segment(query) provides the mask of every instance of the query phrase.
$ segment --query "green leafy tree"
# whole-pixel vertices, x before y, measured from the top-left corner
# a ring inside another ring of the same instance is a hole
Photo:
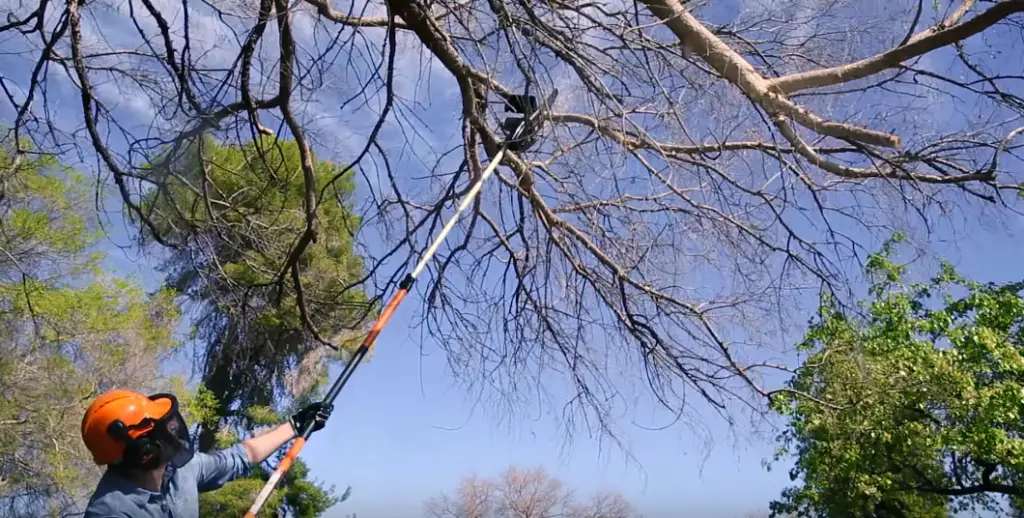
[[[184,294],[197,310],[194,339],[200,347],[203,392],[212,402],[197,418],[201,452],[234,444],[260,426],[280,423],[286,415],[314,399],[325,385],[330,360],[344,360],[357,343],[363,327],[375,309],[356,286],[363,280],[363,262],[353,251],[352,238],[360,222],[350,209],[354,186],[338,165],[313,159],[317,185],[329,186],[333,201],[322,205],[317,214],[317,237],[295,253],[308,225],[305,208],[307,202],[301,154],[296,143],[267,137],[239,146],[221,145],[205,137],[162,155],[149,170],[158,187],[143,202],[153,228],[143,227],[144,235],[160,240],[172,250],[164,266],[167,285]],[[265,512],[294,517],[315,517],[348,496],[335,497],[334,489],[309,480],[306,465],[297,460],[264,508]],[[221,489],[201,497],[202,516],[241,515],[251,504],[283,450],[247,478],[231,482]],[[341,351],[331,355],[325,344],[336,345]]]
[[[943,517],[963,509],[992,509],[1024,494],[1024,420],[1024,326],[1024,283],[984,284],[963,278],[947,263],[930,282],[907,282],[905,267],[891,260],[899,236],[870,258],[867,271],[875,277],[862,316],[847,315],[826,299],[800,348],[810,353],[785,392],[774,399],[775,407],[789,419],[780,456],[790,454],[797,458],[791,476],[802,483],[786,490],[772,508],[777,513],[790,512],[798,516],[845,517]]]
[[[172,251],[165,265],[168,286],[186,295],[197,309],[194,337],[201,348],[202,383],[218,401],[217,418],[204,423],[199,446],[204,452],[213,447],[220,425],[249,428],[248,407],[267,406],[284,411],[283,405],[297,406],[313,397],[324,384],[330,359],[345,359],[344,351],[353,349],[373,309],[362,291],[354,287],[363,280],[363,262],[353,251],[353,238],[360,219],[351,211],[353,184],[342,168],[330,162],[313,160],[316,182],[332,195],[332,202],[319,205],[315,237],[299,254],[295,252],[307,229],[306,197],[325,194],[306,192],[300,150],[294,142],[265,137],[243,145],[220,145],[207,136],[169,150],[148,169],[157,186],[142,203],[156,232],[145,229],[145,235],[162,240]],[[342,354],[329,355],[326,342],[341,347]]]
[[[60,516],[79,508],[100,476],[79,436],[81,418],[92,397],[102,391],[117,386],[161,390],[168,379],[159,376],[161,361],[178,346],[173,333],[180,314],[168,289],[149,295],[134,283],[105,276],[99,271],[103,255],[94,251],[100,233],[94,217],[92,183],[81,174],[62,167],[50,156],[16,152],[8,142],[0,148],[0,395],[0,517]]]

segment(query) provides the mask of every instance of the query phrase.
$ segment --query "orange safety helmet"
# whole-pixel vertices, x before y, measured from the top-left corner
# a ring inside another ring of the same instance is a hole
[[[112,389],[98,396],[88,408],[83,418],[81,432],[83,440],[98,465],[104,465],[127,462],[131,467],[148,468],[156,467],[162,462],[168,462],[179,467],[191,459],[193,452],[187,428],[179,412],[176,398],[169,394],[159,394],[148,396],[127,389]]]

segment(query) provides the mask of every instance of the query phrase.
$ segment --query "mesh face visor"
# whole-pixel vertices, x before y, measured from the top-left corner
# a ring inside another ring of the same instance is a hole
[[[165,415],[157,419],[147,418],[137,424],[129,426],[117,421],[111,425],[110,434],[128,443],[120,465],[127,468],[153,469],[165,464],[179,469],[194,457],[194,447],[186,424],[179,411],[177,399],[172,394],[155,394],[147,397],[154,401],[165,399],[170,401],[170,407]]]
[[[194,449],[188,429],[183,417],[179,412],[177,399],[172,395],[168,394],[157,394],[148,397],[154,400],[162,398],[171,399],[171,409],[166,415],[155,422],[153,429],[149,434],[152,440],[160,445],[161,455],[161,460],[176,468],[180,468],[189,462],[194,457]]]

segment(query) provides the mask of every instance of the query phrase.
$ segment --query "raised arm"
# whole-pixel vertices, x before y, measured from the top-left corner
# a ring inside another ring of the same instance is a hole
[[[319,402],[306,407],[295,415],[287,422],[232,447],[212,454],[196,453],[197,482],[200,492],[211,491],[219,488],[228,482],[248,474],[251,467],[264,461],[276,450],[296,436],[298,430],[312,420],[314,424],[314,431],[322,429],[333,407],[324,408]]]
[[[242,445],[246,452],[251,463],[255,465],[262,462],[283,445],[295,437],[304,426],[312,420],[315,432],[323,428],[333,408],[331,405],[325,406],[318,402],[304,408],[293,416],[289,421],[259,435],[243,441]]]

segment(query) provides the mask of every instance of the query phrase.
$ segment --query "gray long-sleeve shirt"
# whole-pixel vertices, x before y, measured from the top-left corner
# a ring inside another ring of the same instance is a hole
[[[214,490],[235,479],[247,475],[251,467],[248,457],[241,444],[212,454],[196,453],[190,462],[178,469],[168,467],[164,477],[162,491],[154,492],[141,488],[108,469],[101,479],[96,490],[85,511],[84,518],[199,518],[199,493]]]

